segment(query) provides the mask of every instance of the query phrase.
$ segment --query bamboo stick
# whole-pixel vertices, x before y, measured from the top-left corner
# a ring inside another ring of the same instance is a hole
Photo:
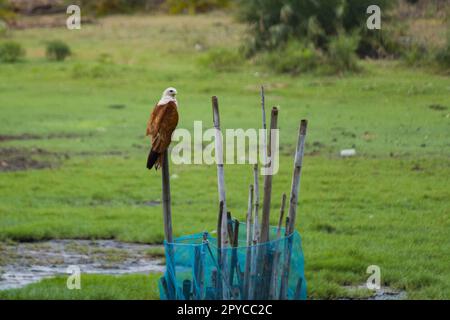
[[[218,220],[217,227],[217,246],[220,250],[222,242],[222,240],[221,242],[222,232],[221,233],[222,225],[223,207],[223,201],[220,201],[219,206]]]
[[[214,126],[216,130],[215,143],[215,148],[217,168],[218,188],[219,197],[219,201],[223,201],[223,212],[227,213],[224,175],[223,154],[223,144],[221,130],[220,125],[220,121],[219,106],[217,97],[213,95],[212,100],[213,116],[213,120]],[[227,225],[228,223],[226,214],[222,214],[221,241],[221,247],[222,251],[221,264],[222,272],[225,272],[226,268],[226,249],[228,245],[228,232]],[[223,285],[223,299],[228,300],[229,298],[229,293],[226,285]],[[222,279],[223,281],[227,281],[227,279]]]
[[[289,210],[290,224],[289,234],[293,234],[295,226],[296,216],[298,201],[298,196],[300,188],[302,167],[304,154],[305,140],[306,138],[307,122],[306,120],[302,120],[300,125],[299,136],[295,160],[295,163],[293,176],[291,190],[291,194]]]
[[[253,244],[251,258],[250,276],[249,283],[249,290],[248,299],[252,301],[255,297],[255,295],[258,267],[257,263],[259,246],[258,245],[260,238],[260,230],[258,213],[259,211],[259,178],[258,165],[255,164],[253,174],[254,172],[254,210],[253,233]]]
[[[269,140],[267,147],[267,156],[268,162],[266,168],[266,174],[264,177],[264,195],[262,212],[260,242],[263,243],[267,243],[270,239],[269,233],[270,231],[270,211],[273,176],[271,170],[273,163],[274,156],[276,151],[273,147],[273,141],[276,141],[276,134],[278,115],[278,109],[274,107],[271,113],[271,118]],[[258,291],[258,299],[267,299],[269,295],[269,291],[271,271],[271,266],[273,262],[271,259],[272,255],[267,246],[263,246],[259,248],[258,259],[258,274],[263,275],[260,277],[261,283],[257,286],[261,287]]]
[[[227,214],[227,229],[229,242],[231,245],[232,247],[233,243],[234,235],[233,227],[233,223],[232,216],[230,211],[228,211]]]
[[[260,241],[263,243],[269,241],[270,210],[271,201],[272,185],[273,176],[271,172],[264,176],[264,194],[262,214],[261,229],[261,237]],[[268,167],[272,166],[274,157],[276,150],[272,150],[273,139],[275,139],[275,130],[277,129],[278,117],[278,108],[274,107],[271,113],[271,121],[268,147],[267,149],[269,162]]]
[[[233,284],[235,271],[236,269],[236,275],[239,280],[239,272],[237,251],[238,244],[239,226],[240,225],[238,220],[235,220],[234,228],[233,232],[232,249],[232,254],[230,266],[229,282],[232,287],[234,288]],[[237,299],[239,296],[239,290],[234,290],[233,294],[232,292],[234,298]]]
[[[174,261],[173,242],[172,222],[171,205],[170,182],[169,163],[169,159],[167,150],[163,153],[162,176],[162,197],[163,215],[164,231],[167,249],[167,258],[168,256],[167,266],[168,282],[167,280],[168,299],[172,300],[176,298],[176,281]]]
[[[221,271],[219,270],[221,266],[222,262],[222,251],[221,249],[222,243],[221,239],[222,235],[221,229],[222,230],[223,205],[223,201],[220,201],[219,206],[218,222],[217,229],[217,263],[218,267],[215,279],[216,280],[215,284],[217,297],[218,299],[222,299],[222,286]]]
[[[260,236],[259,215],[259,198],[260,200],[259,193],[259,179],[258,166],[257,163],[254,167],[254,212],[253,233],[253,244],[257,244],[260,240]]]
[[[264,133],[262,137],[261,146],[262,150],[263,166],[267,165],[267,130],[266,132],[267,127],[266,122],[265,101],[265,90],[264,86],[261,86],[261,101],[262,121],[262,128]]]
[[[253,185],[250,185],[249,188],[248,207],[246,221],[246,243],[247,247],[245,264],[244,275],[243,299],[247,300],[249,295],[250,275],[252,251],[252,222],[253,200],[253,193],[254,195]]]
[[[294,295],[294,300],[299,300],[301,297],[302,282],[303,282],[302,278],[299,278],[297,283],[296,288]]]
[[[187,279],[183,280],[182,289],[185,300],[191,300],[191,289],[192,285],[191,280]],[[194,287],[195,289],[195,284]]]
[[[294,170],[292,179],[289,212],[289,223],[287,227],[286,233],[288,237],[284,264],[281,284],[280,289],[280,299],[287,300],[287,291],[290,268],[291,253],[292,247],[292,235],[294,232],[298,201],[298,196],[300,188],[301,176],[303,159],[307,127],[307,120],[301,120],[294,164]]]
[[[284,217],[285,208],[286,202],[286,198],[287,198],[285,193],[283,193],[282,197],[282,201],[280,209],[280,216],[277,229],[277,233],[276,235],[277,239],[279,239],[281,235],[281,229]]]
[[[286,194],[283,192],[281,205],[280,210],[280,216],[277,228],[276,239],[274,246],[274,254],[272,272],[270,286],[269,291],[269,300],[275,300],[277,296],[277,290],[278,264],[281,252],[279,250],[279,240],[281,236],[281,229],[284,217],[285,208],[286,202]]]
[[[193,296],[195,300],[201,300],[203,292],[203,276],[204,278],[203,272],[204,274],[203,267],[203,257],[202,250],[203,246],[196,246],[194,250],[194,262],[193,275],[194,275],[192,284],[193,290]]]

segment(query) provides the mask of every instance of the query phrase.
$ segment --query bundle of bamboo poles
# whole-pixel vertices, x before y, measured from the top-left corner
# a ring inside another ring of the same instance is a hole
[[[291,236],[295,231],[295,225],[307,126],[307,120],[301,120],[298,135],[289,202],[288,216],[284,218],[287,199],[286,193],[282,195],[278,223],[276,229],[275,238],[270,239],[270,218],[273,174],[269,173],[264,176],[263,195],[261,218],[259,214],[260,204],[259,171],[258,165],[254,165],[253,174],[254,181],[249,187],[248,201],[246,219],[246,241],[245,264],[242,272],[237,253],[240,221],[232,218],[227,208],[223,159],[223,148],[218,99],[212,96],[213,122],[216,130],[215,145],[219,202],[219,210],[217,228],[217,254],[216,258],[217,268],[211,276],[215,291],[211,296],[207,292],[205,298],[225,300],[233,299],[252,300],[272,300],[279,299],[283,300],[288,298],[288,285],[293,245]],[[174,261],[173,252],[171,245],[173,241],[170,202],[170,187],[167,155],[165,155],[162,169],[163,197],[163,211],[168,265]],[[273,107],[270,120],[270,131],[262,143],[263,150],[264,164],[267,168],[271,167],[277,151],[275,144],[278,125],[278,109]],[[176,281],[175,270],[169,270],[169,277],[163,282],[166,292],[175,292]],[[263,86],[261,89],[262,128],[266,131],[265,96]],[[281,239],[284,220],[285,221],[284,236],[286,240],[280,249],[279,241],[275,241],[275,249],[264,245],[270,241]],[[202,270],[198,265],[194,271],[194,282],[202,284],[199,274],[203,277]],[[293,298],[299,297],[303,278],[299,278]],[[194,293],[185,296],[199,299],[202,295],[194,290],[190,290]],[[236,274],[240,286],[233,286],[233,280]],[[167,299],[177,299],[173,294],[169,294]],[[190,281],[185,287],[191,286]],[[205,236],[204,243],[208,244]]]
[[[248,203],[246,221],[246,241],[247,248],[243,278],[242,292],[239,297],[250,300],[257,299],[263,300],[286,299],[292,252],[292,235],[295,230],[295,225],[305,143],[307,124],[307,120],[301,120],[298,135],[291,189],[289,201],[289,211],[286,219],[285,232],[284,236],[288,239],[284,248],[275,248],[275,250],[268,250],[266,246],[261,245],[273,240],[280,240],[286,204],[286,194],[282,194],[280,213],[275,239],[270,239],[270,209],[271,205],[273,176],[270,172],[264,176],[264,184],[261,223],[259,219],[259,208],[260,204],[259,191],[259,174],[258,165],[255,165],[253,170],[254,182],[249,188]],[[234,239],[231,243],[232,248],[237,247],[237,231],[230,230],[230,214],[225,215],[226,209],[225,183],[223,163],[223,147],[221,137],[219,106],[217,97],[213,97],[212,101],[214,126],[216,130],[216,145],[217,177],[220,207],[218,224],[219,250],[219,258],[222,274],[232,273],[235,267],[233,258],[230,267],[226,265],[229,242],[228,239]],[[264,150],[263,154],[265,167],[270,168],[276,152],[275,144],[278,125],[278,108],[274,107],[271,112],[270,127],[267,144],[267,135],[262,144]],[[264,87],[261,87],[262,128],[266,131],[266,120]],[[225,289],[232,285],[231,281],[226,285],[227,278],[222,278],[223,295],[219,298],[226,300],[230,298],[229,291]],[[282,249],[284,249],[284,259],[281,274],[281,283],[278,289],[278,265]],[[234,220],[235,226],[239,227],[239,222]],[[296,286],[301,287],[301,283]]]

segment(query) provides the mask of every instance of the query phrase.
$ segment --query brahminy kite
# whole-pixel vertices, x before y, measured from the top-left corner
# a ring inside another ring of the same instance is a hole
[[[147,167],[150,171],[154,166],[156,170],[162,166],[164,153],[168,148],[171,142],[172,133],[177,127],[179,117],[177,109],[178,105],[176,98],[177,92],[176,88],[168,88],[164,91],[161,99],[154,108],[148,122],[146,135],[151,136],[152,146],[147,161]]]

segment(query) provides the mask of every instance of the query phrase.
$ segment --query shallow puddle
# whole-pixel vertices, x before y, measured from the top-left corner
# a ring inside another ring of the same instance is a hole
[[[81,273],[118,275],[123,274],[146,274],[152,272],[164,272],[165,269],[162,256],[163,250],[161,246],[125,243],[109,240],[54,240],[43,242],[0,244],[1,253],[0,262],[0,290],[19,288],[42,279],[59,275],[68,275],[68,266],[79,266]]]
[[[372,295],[370,297],[366,298],[362,298],[359,300],[403,300],[407,299],[407,295],[405,291],[397,290],[394,289],[389,287],[382,287],[378,290],[374,290]],[[368,288],[364,285],[359,285],[361,286],[345,286],[344,288],[350,291],[359,290],[365,290]]]

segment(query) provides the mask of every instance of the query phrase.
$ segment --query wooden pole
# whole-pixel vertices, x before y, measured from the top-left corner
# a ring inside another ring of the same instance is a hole
[[[272,182],[273,176],[271,172],[264,176],[264,194],[262,214],[261,229],[261,243],[269,241],[270,212],[271,199],[272,187]],[[274,158],[276,150],[272,150],[272,142],[276,139],[275,135],[275,131],[272,131],[277,129],[278,115],[278,108],[274,107],[271,113],[271,123],[270,128],[268,148],[267,149],[269,162],[268,167],[273,166]]]
[[[173,243],[172,218],[171,209],[170,179],[169,166],[169,162],[168,151],[166,150],[163,155],[162,174],[162,194],[163,216],[164,230],[165,238],[167,249],[167,254],[168,260],[166,264],[167,268],[168,279],[167,283],[168,299],[172,300],[176,299],[176,281],[174,260]]]
[[[212,98],[213,117],[213,121],[215,129],[215,148],[217,168],[218,188],[219,197],[219,201],[223,202],[223,209],[221,231],[221,247],[222,253],[221,262],[222,272],[226,272],[226,251],[228,244],[228,229],[227,224],[228,224],[226,212],[227,213],[224,175],[223,152],[223,144],[221,131],[220,124],[220,119],[218,99],[215,95]],[[225,284],[223,286],[223,299],[228,300],[229,298],[229,293]],[[224,282],[228,279],[222,279]]]
[[[244,275],[243,299],[248,299],[249,293],[250,272],[252,251],[252,222],[253,200],[253,195],[254,191],[253,189],[253,185],[250,185],[249,188],[248,207],[246,221],[246,243],[247,247],[245,264]]]
[[[307,120],[301,120],[294,164],[294,171],[292,179],[289,212],[288,216],[289,220],[287,227],[286,233],[289,238],[286,243],[285,259],[283,269],[282,279],[280,289],[280,299],[284,300],[287,299],[288,280],[289,278],[292,243],[292,238],[291,236],[294,232],[298,201],[298,196],[300,188],[301,176],[304,151],[307,127]]]
[[[167,149],[163,155],[162,176],[162,183],[163,215],[164,225],[165,239],[168,243],[172,243],[173,241],[172,226],[171,205],[170,183],[169,162]]]

